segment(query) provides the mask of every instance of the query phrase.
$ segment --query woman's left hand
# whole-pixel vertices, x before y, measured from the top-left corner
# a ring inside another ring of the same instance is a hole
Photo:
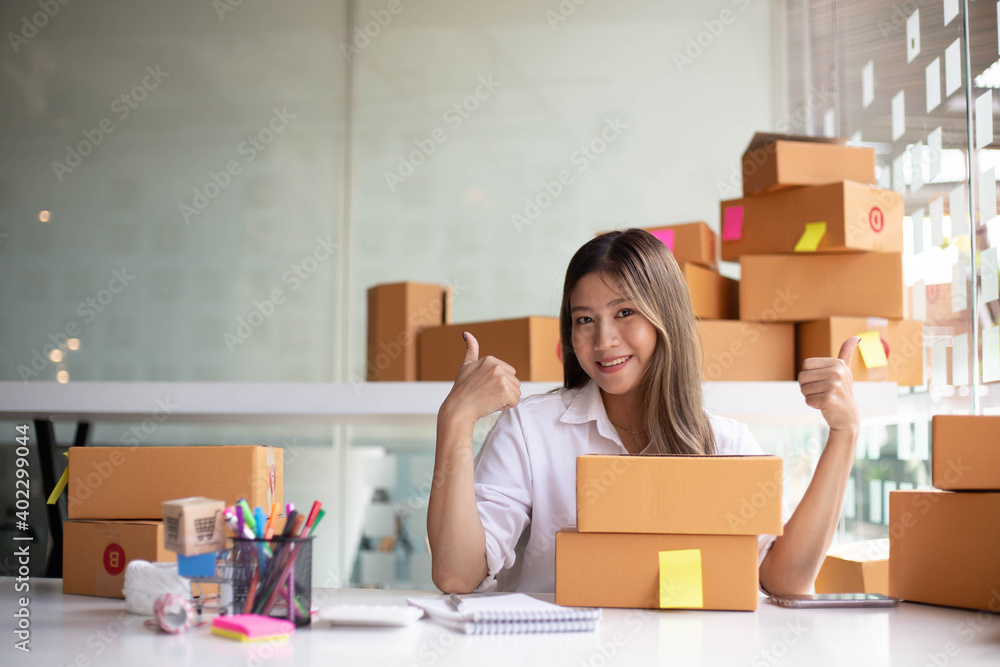
[[[860,423],[859,411],[853,390],[853,381],[850,369],[853,352],[862,338],[855,336],[844,342],[837,358],[827,357],[808,358],[804,362],[798,377],[800,388],[809,406],[820,410],[831,431],[841,431],[857,433]]]

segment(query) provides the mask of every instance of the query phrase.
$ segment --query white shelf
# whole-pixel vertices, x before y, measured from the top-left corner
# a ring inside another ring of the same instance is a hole
[[[60,421],[129,422],[145,419],[155,413],[169,415],[171,423],[332,423],[345,422],[377,424],[430,423],[453,386],[450,382],[302,383],[73,382],[65,384],[52,382],[0,382],[0,420],[50,419]],[[767,423],[820,423],[821,413],[807,406],[796,382],[722,382],[703,384],[705,407],[715,414],[748,422]],[[862,419],[892,416],[897,412],[897,385],[893,383],[858,383],[854,385]],[[522,383],[522,396],[538,394],[559,386],[554,383]]]

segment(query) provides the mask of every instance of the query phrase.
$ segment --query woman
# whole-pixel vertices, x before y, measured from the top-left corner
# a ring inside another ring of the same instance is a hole
[[[453,388],[439,410],[434,479],[429,503],[428,526],[434,583],[443,591],[460,593],[500,588],[536,592],[554,592],[554,532],[575,522],[575,458],[583,454],[656,453],[698,455],[761,454],[762,450],[744,425],[707,414],[702,406],[700,345],[686,285],[675,260],[662,242],[643,230],[631,229],[601,235],[578,249],[567,269],[560,315],[565,387],[521,401],[515,368],[493,357],[478,359],[478,341],[465,332],[467,352]],[[843,344],[838,358],[807,358],[798,377],[807,404],[821,411],[830,434],[811,483],[780,537],[760,536],[760,586],[774,594],[808,593],[834,535],[854,455],[860,423],[848,365],[859,338],[854,336]],[[477,419],[503,409],[474,463],[471,435]]]

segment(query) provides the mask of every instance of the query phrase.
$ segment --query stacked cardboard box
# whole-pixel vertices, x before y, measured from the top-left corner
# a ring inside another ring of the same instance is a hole
[[[739,306],[741,320],[763,326],[794,325],[797,351],[794,365],[797,370],[808,357],[837,355],[844,340],[854,335],[862,335],[861,348],[852,361],[853,379],[861,381],[890,381],[905,385],[923,385],[923,322],[904,319],[907,313],[902,260],[904,207],[901,193],[875,188],[875,158],[874,149],[845,146],[842,140],[818,140],[814,138],[757,134],[744,155],[744,198],[721,202],[721,258],[741,263]]]
[[[911,601],[1000,612],[1000,500],[1000,416],[934,415],[932,422],[932,483],[937,490],[894,491],[890,493],[890,526],[889,595]]]
[[[434,284],[404,282],[372,286],[368,291],[367,336],[367,360],[366,381],[414,381],[418,379],[418,337],[423,328],[451,323],[452,292],[450,287]]]
[[[774,456],[621,456],[587,455],[577,458],[577,524],[556,533],[556,603],[568,606],[756,610],[758,599],[758,534],[782,534],[782,459]]]
[[[63,593],[122,598],[125,568],[131,560],[174,561],[177,554],[166,549],[163,516],[163,502],[192,495],[220,498],[230,505],[242,497],[252,506],[270,507],[275,502],[281,504],[283,492],[283,458],[281,448],[249,446],[159,447],[109,447],[90,446],[70,448],[68,470],[68,520],[64,526],[63,571]]]

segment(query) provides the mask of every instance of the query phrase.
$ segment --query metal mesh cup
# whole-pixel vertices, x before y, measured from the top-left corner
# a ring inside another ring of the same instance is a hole
[[[311,606],[312,538],[276,538],[270,540],[258,539],[234,538],[232,552],[234,613],[255,613],[293,621],[298,626],[309,625]]]

